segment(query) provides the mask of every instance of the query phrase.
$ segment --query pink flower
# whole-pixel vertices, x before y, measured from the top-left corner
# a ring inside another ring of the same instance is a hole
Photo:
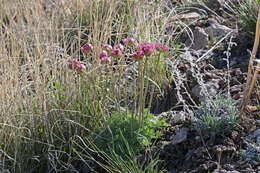
[[[128,43],[130,44],[134,44],[135,40],[134,38],[128,38]]]
[[[110,52],[110,56],[113,57],[121,57],[122,55],[122,53],[120,49],[114,49]]]
[[[169,48],[164,45],[158,44],[156,44],[155,47],[157,51],[161,52],[165,52],[169,50]]]
[[[93,48],[92,44],[85,44],[87,45],[83,46],[82,51],[85,53],[90,52]]]
[[[142,57],[146,54],[142,51],[138,51],[137,53],[138,57]]]
[[[101,58],[107,56],[107,52],[104,50],[102,50],[99,54],[100,59]]]
[[[102,49],[107,51],[108,52],[109,52],[113,49],[111,45],[107,44],[106,44],[104,45],[103,45]]]
[[[76,59],[72,59],[69,64],[69,69],[71,69],[71,70],[76,68],[78,64],[79,66],[80,62]]]
[[[79,73],[81,73],[86,69],[85,65],[81,64],[78,64],[76,67],[76,71]]]
[[[134,44],[135,40],[134,38],[126,38],[122,40],[123,44],[127,44],[131,45]]]
[[[111,58],[109,57],[102,57],[101,59],[101,63],[110,63],[111,62]]]
[[[121,44],[119,44],[115,46],[115,49],[118,49],[123,50],[124,48],[125,47]]]
[[[69,66],[69,70],[70,68],[72,71],[73,67],[73,65],[70,61],[68,68]]]
[[[123,44],[127,44],[128,43],[128,39],[126,38],[122,40]]]
[[[140,44],[138,45],[138,49],[139,51],[143,51],[146,56],[151,56],[153,54],[154,50],[154,44],[148,43],[143,43],[145,44]]]
[[[133,59],[134,59],[138,60],[143,58],[144,56],[144,52],[142,51],[139,51],[135,52],[131,55]]]

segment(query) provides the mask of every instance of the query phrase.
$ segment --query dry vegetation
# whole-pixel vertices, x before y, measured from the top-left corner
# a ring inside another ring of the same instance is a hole
[[[101,127],[108,117],[109,111],[114,110],[120,111],[122,104],[128,105],[126,86],[138,78],[134,64],[129,71],[124,64],[117,64],[117,73],[113,73],[113,68],[102,66],[96,58],[103,44],[117,45],[124,37],[132,37],[141,42],[154,42],[174,45],[174,27],[166,20],[175,13],[174,8],[170,10],[165,2],[160,3],[145,1],[104,1],[100,0],[94,1],[85,0],[69,1],[50,1],[40,0],[34,1],[4,0],[1,4],[1,20],[1,41],[0,48],[1,56],[0,85],[1,121],[0,138],[1,144],[0,161],[2,169],[7,169],[13,172],[23,172],[34,168],[38,169],[45,164],[52,166],[51,170],[56,169],[64,162],[64,167],[69,167],[70,163],[73,158],[71,151],[72,147],[70,139],[77,135],[83,138],[85,133],[96,128],[97,122]],[[68,69],[68,62],[73,58],[77,58],[88,67],[86,75],[79,78]],[[85,55],[80,48],[87,43],[93,43],[94,49],[91,54]]]
[[[178,54],[180,50],[179,37],[184,32],[190,32],[188,27],[174,16],[183,11],[177,11],[177,5],[170,1],[142,0],[137,1],[131,0],[76,0],[72,1],[38,0],[33,1],[11,0],[2,0],[0,6],[0,119],[0,172],[50,172],[75,171],[79,163],[89,164],[90,157],[99,158],[96,165],[109,172],[119,172],[123,170],[127,172],[142,172],[143,166],[136,161],[130,164],[120,165],[121,159],[112,159],[104,153],[104,161],[96,155],[88,155],[95,147],[92,138],[99,129],[106,127],[107,122],[114,114],[118,116],[122,115],[130,113],[133,117],[138,116],[139,126],[146,115],[146,108],[150,110],[155,94],[158,98],[163,95],[163,91],[172,81],[176,84],[178,100],[184,111],[192,112],[190,105],[197,106],[196,101],[192,100],[186,89],[185,82],[185,77],[177,67],[180,60]],[[133,37],[139,43],[147,42],[164,44],[170,48],[169,53],[161,55],[161,60],[152,57],[145,65],[140,62],[129,61],[131,52],[133,48],[129,48],[122,59],[113,60],[112,64],[101,64],[99,60],[99,54],[104,44],[118,45],[122,38]],[[198,66],[188,55],[184,59],[189,64],[193,77],[203,86],[203,77]],[[71,59],[77,59],[86,66],[86,70],[81,76],[68,69],[68,64]],[[91,43],[94,47],[90,54],[85,54],[81,49],[86,43]],[[156,161],[151,164],[147,164],[147,172],[157,172]],[[111,167],[105,167],[103,163],[108,163]],[[100,170],[94,166],[92,171]],[[182,91],[187,94],[183,99]],[[189,103],[184,99],[190,98]],[[131,170],[131,166],[137,168]]]

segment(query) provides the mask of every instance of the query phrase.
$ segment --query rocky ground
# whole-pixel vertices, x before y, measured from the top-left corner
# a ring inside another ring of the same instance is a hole
[[[151,111],[156,114],[167,117],[172,126],[166,129],[163,137],[153,149],[159,153],[159,158],[166,162],[161,165],[171,173],[202,172],[229,173],[248,172],[260,172],[260,160],[253,161],[245,157],[245,152],[248,146],[246,141],[251,141],[256,143],[260,143],[260,121],[259,96],[257,86],[255,90],[244,117],[240,122],[240,127],[221,136],[211,135],[205,135],[194,129],[191,122],[187,111],[183,111],[183,106],[179,109],[169,110],[179,103],[177,97],[176,80],[165,92],[163,99],[157,100]],[[193,10],[178,17],[186,20],[193,33],[193,40],[184,35],[182,39],[186,47],[183,57],[190,56],[198,65],[198,69],[203,75],[203,79],[209,94],[213,96],[219,94],[230,95],[239,104],[243,96],[244,85],[246,80],[248,64],[254,41],[254,35],[238,29],[231,22],[211,13],[203,14],[199,11]],[[183,93],[190,93],[183,96],[186,101],[191,97],[194,102],[199,103],[205,100],[204,96],[200,93],[201,88],[197,78],[192,75],[192,63],[187,63],[183,61],[178,64],[179,71],[186,79],[182,81],[187,89],[179,89]],[[217,11],[221,6],[220,1],[208,1],[216,5],[215,10],[217,14],[221,15],[222,11]],[[254,154],[259,160],[260,154],[259,146]]]

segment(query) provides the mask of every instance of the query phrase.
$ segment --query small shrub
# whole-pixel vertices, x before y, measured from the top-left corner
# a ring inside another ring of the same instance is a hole
[[[97,133],[100,134],[96,138],[95,142],[98,147],[99,148],[109,154],[112,148],[119,155],[123,150],[127,150],[123,144],[127,142],[130,147],[134,153],[138,153],[142,149],[153,144],[153,142],[157,140],[162,134],[160,128],[164,127],[168,125],[165,120],[156,117],[152,114],[145,110],[144,126],[140,129],[139,126],[138,117],[129,113],[123,112],[121,114],[118,112],[113,112],[109,121],[105,129],[100,128]]]
[[[212,132],[216,134],[222,134],[229,131],[233,129],[238,125],[238,121],[236,119],[239,114],[237,107],[235,104],[235,101],[231,98],[225,98],[221,96],[217,96],[214,100],[210,100],[206,102],[201,103],[198,109],[195,113],[198,119],[195,123],[197,127],[199,127],[202,131],[211,133]]]
[[[257,143],[247,142],[247,146],[245,151],[242,154],[242,158],[243,158],[251,163],[254,162],[260,162],[260,143]]]

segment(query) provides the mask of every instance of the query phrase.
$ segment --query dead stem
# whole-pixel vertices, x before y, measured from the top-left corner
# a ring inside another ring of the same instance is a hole
[[[257,50],[259,43],[260,25],[260,10],[259,10],[257,23],[256,28],[255,40],[254,45],[250,59],[250,61],[248,67],[247,81],[244,92],[243,97],[244,95],[240,109],[240,115],[239,117],[240,119],[243,118],[243,113],[246,106],[252,93],[252,91],[254,87],[256,80],[257,80],[258,70],[255,71],[254,76],[252,81],[251,79],[253,67],[253,62],[255,58]],[[259,62],[257,65],[258,68],[259,64]],[[250,85],[250,88],[248,88],[249,86]],[[250,81],[251,82],[251,86],[250,83]]]

